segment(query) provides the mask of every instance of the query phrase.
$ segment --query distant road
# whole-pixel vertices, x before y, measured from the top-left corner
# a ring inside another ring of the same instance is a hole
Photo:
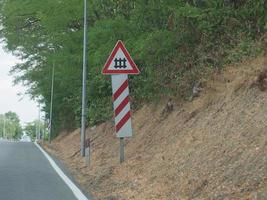
[[[3,200],[77,200],[77,199],[69,188],[58,175],[38,148],[32,143],[26,143],[4,142],[0,142],[0,199]]]

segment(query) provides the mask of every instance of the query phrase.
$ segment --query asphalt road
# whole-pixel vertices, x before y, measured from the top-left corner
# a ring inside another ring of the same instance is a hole
[[[28,143],[2,142],[0,140],[0,200],[77,200],[70,189],[68,187],[58,175],[38,148],[32,143]]]

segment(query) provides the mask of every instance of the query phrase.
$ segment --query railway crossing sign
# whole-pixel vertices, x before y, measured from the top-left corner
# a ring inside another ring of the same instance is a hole
[[[128,81],[128,74],[139,74],[140,72],[124,45],[122,41],[118,41],[110,55],[102,71],[103,75],[111,75],[112,82],[113,100],[114,106],[115,122],[115,126],[117,137],[122,138],[127,137],[131,137],[132,135],[131,117],[130,110],[129,92]]]
[[[139,74],[140,72],[124,45],[122,41],[118,41],[106,62],[101,74],[107,75],[111,75],[113,96],[114,111],[115,119],[115,129],[117,137],[120,138],[120,162],[122,163],[124,160],[124,138],[132,136],[131,111],[130,106],[129,89],[128,78],[128,74]]]
[[[129,53],[125,47],[122,41],[118,41],[114,48],[105,64],[104,68],[103,68],[102,72],[104,75],[123,74],[138,74],[140,73],[139,70],[131,57]]]

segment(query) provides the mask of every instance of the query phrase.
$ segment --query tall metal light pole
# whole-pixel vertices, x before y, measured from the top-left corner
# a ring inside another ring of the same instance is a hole
[[[38,112],[38,140],[42,139],[41,138],[41,135],[40,130],[41,132],[40,127],[40,121],[41,123],[40,118],[40,104],[39,102],[38,109],[39,107]]]
[[[83,83],[82,90],[82,107],[81,126],[81,154],[84,158],[85,154],[85,148],[86,130],[87,111],[86,102],[87,98],[86,95],[86,91],[87,73],[87,0],[84,0],[84,35],[83,54],[83,80],[82,85]]]
[[[4,138],[4,118],[3,116],[2,122],[3,124],[1,132],[1,138]]]
[[[4,113],[4,120],[3,133],[3,138],[7,137],[6,136],[6,126],[5,128],[6,124],[6,118]]]
[[[43,131],[42,138],[43,143],[45,140],[46,132],[46,128],[45,123],[46,125],[45,121],[46,123],[46,119],[44,115],[43,126],[43,128],[42,133]]]
[[[37,122],[37,120],[35,120],[35,132],[36,136],[35,140],[37,143],[39,138],[38,137],[38,130],[37,125],[38,127]]]
[[[50,106],[50,110],[49,125],[49,143],[51,143],[51,139],[52,127],[52,119],[53,107],[53,103],[54,87],[54,72],[55,64],[53,60],[52,73],[51,88],[51,95]]]

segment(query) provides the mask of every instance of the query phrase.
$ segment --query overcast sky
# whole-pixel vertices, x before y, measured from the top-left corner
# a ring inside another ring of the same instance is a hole
[[[38,118],[38,111],[37,104],[34,102],[30,100],[28,96],[24,96],[22,100],[21,101],[21,97],[16,94],[20,93],[24,93],[26,89],[27,88],[25,88],[21,86],[14,86],[12,82],[13,78],[12,77],[8,75],[10,70],[12,66],[19,62],[16,58],[12,56],[12,55],[5,52],[2,47],[2,44],[0,44],[0,114],[7,113],[5,112],[11,111],[15,112],[19,115],[20,119],[23,124],[34,120]]]

